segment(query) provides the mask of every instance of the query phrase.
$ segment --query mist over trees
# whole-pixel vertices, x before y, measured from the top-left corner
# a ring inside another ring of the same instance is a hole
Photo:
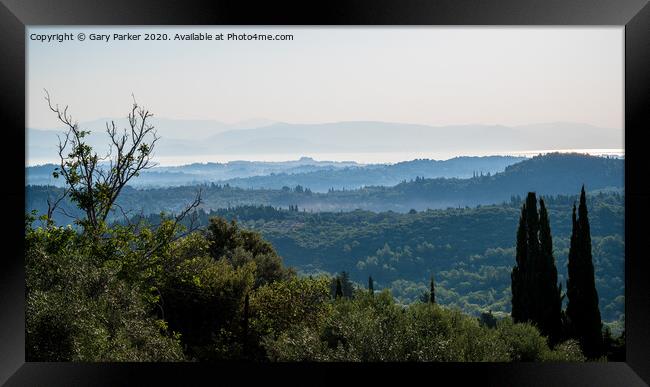
[[[450,178],[439,178],[431,179],[414,176],[410,181],[405,181],[394,186],[373,186],[350,190],[332,190],[326,193],[313,192],[308,186],[283,187],[279,189],[243,189],[224,184],[215,184],[145,189],[136,189],[127,185],[116,203],[126,211],[147,215],[162,212],[180,212],[187,201],[196,195],[197,188],[202,190],[202,207],[206,209],[216,209],[251,205],[256,206],[261,205],[285,208],[293,206],[306,211],[352,211],[360,209],[378,212],[391,211],[406,213],[411,210],[420,211],[492,204],[510,201],[511,196],[534,190],[540,195],[549,196],[572,194],[580,189],[579,181],[583,181],[593,190],[623,192],[624,161],[577,154],[549,154],[539,156],[508,166],[504,172],[464,179]],[[36,209],[40,212],[45,210],[43,195],[61,193],[63,188],[43,186],[26,186],[27,210]],[[72,215],[77,211],[75,205],[64,200],[60,206]],[[57,222],[62,224],[70,220],[63,215],[55,214]],[[115,213],[114,219],[120,218],[119,213]]]
[[[554,246],[565,241],[551,238],[551,224],[571,197],[545,197],[538,212],[534,193],[524,200],[511,195],[509,203],[434,211],[382,212],[309,212],[300,198],[319,196],[303,186],[279,190],[287,197],[286,210],[258,205],[205,210],[202,191],[167,190],[168,210],[129,214],[135,201],[158,209],[153,191],[138,191],[126,184],[148,167],[157,140],[154,127],[146,123],[151,114],[134,101],[129,116],[129,126],[120,132],[110,121],[106,129],[110,152],[101,157],[87,141],[87,134],[64,109],[50,103],[51,109],[69,128],[59,145],[61,164],[53,177],[66,181],[63,187],[27,187],[27,192],[38,193],[39,208],[26,207],[25,226],[26,295],[26,360],[31,361],[204,361],[227,360],[274,361],[575,361],[598,357],[602,350],[613,358],[620,355],[625,336],[613,337],[609,329],[604,332],[605,351],[594,343],[601,339],[599,313],[596,275],[599,269],[617,258],[618,240],[609,232],[621,222],[620,194],[597,194],[590,224],[587,218],[586,195],[583,189],[577,219],[574,212],[569,257],[567,320],[571,328],[569,337],[556,336],[556,311],[561,305]],[[432,193],[436,187],[446,187],[448,194],[514,182],[508,174],[523,175],[519,166],[509,172],[463,179],[416,179],[389,189],[385,187],[321,195],[348,199],[379,192],[388,203],[390,196],[411,198]],[[491,308],[473,316],[452,302],[452,292],[469,290],[472,278],[490,282],[473,281],[481,288],[469,293],[473,297],[486,297],[485,302],[509,303],[507,290],[498,296],[494,290],[507,279],[515,262],[512,277],[513,313],[493,314]],[[427,299],[405,303],[390,293],[399,293],[401,274],[414,276],[414,298],[424,293]],[[57,213],[73,218],[73,227],[58,223]],[[223,187],[211,187],[211,194],[244,191]],[[294,261],[315,269],[312,273],[297,272]],[[555,235],[564,235],[568,230],[553,226]],[[513,239],[518,213],[520,229]],[[368,290],[357,283],[368,278]],[[592,255],[592,224],[596,253]],[[102,158],[110,168],[98,168]],[[591,261],[603,257],[597,267]]]

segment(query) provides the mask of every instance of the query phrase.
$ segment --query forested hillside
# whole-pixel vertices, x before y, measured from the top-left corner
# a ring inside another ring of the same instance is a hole
[[[522,195],[529,191],[534,191],[541,195],[572,194],[579,191],[582,184],[586,185],[590,191],[601,190],[621,190],[623,186],[624,160],[574,154],[547,154],[522,161],[507,167],[504,172],[462,179],[456,178],[440,178],[430,179],[414,176],[411,180],[390,187],[374,186],[351,190],[335,190],[325,193],[317,193],[305,186],[284,187],[280,189],[245,189],[216,184],[148,189],[136,189],[126,185],[117,203],[123,211],[144,214],[179,211],[201,188],[203,197],[202,208],[207,210],[246,205],[266,205],[286,208],[297,205],[301,209],[312,211],[349,211],[361,209],[379,212],[386,211],[407,212],[412,210],[440,209],[501,203],[509,200],[514,195]],[[61,188],[42,186],[26,186],[26,209],[31,210],[46,211],[48,194],[55,197],[62,192]],[[60,205],[68,214],[74,214],[75,206],[65,202]],[[61,224],[69,223],[71,218],[56,213],[56,221]],[[115,211],[111,216],[115,219],[122,217],[121,211]]]
[[[248,206],[207,212],[199,211],[199,224],[206,224],[209,217],[216,216],[237,221],[242,227],[258,231],[274,245],[287,264],[306,274],[347,271],[353,280],[363,284],[369,276],[373,277],[377,288],[390,288],[395,297],[405,303],[416,301],[427,288],[428,277],[433,274],[437,280],[439,303],[446,305],[455,305],[472,314],[478,314],[483,311],[510,312],[510,273],[514,260],[515,233],[522,200],[514,196],[509,203],[468,208],[423,211],[403,214],[392,212],[377,213],[366,211],[309,213],[305,211],[285,210],[259,206]],[[615,330],[622,329],[621,321],[624,311],[624,209],[623,196],[616,193],[602,193],[589,196],[596,278],[603,318],[607,322],[617,322]],[[548,208],[560,282],[566,281],[567,259],[571,229],[571,207],[578,196],[544,196]],[[157,217],[151,216],[149,220],[155,223]]]
[[[439,160],[419,159],[391,164],[361,164],[354,162],[317,161],[308,157],[303,157],[298,160],[280,162],[234,161],[226,163],[197,163],[171,167],[157,166],[143,172],[132,180],[130,185],[137,188],[151,188],[215,183],[244,188],[264,188],[279,189],[285,186],[293,187],[297,185],[308,186],[313,192],[326,192],[331,189],[352,189],[364,186],[378,185],[391,186],[418,176],[429,178],[448,177],[467,178],[477,174],[497,173],[503,171],[505,167],[526,159],[522,157],[500,156],[486,156],[484,157],[457,157],[447,160]],[[52,178],[52,173],[57,166],[53,164],[26,167],[27,183],[31,185],[61,185],[64,183]]]

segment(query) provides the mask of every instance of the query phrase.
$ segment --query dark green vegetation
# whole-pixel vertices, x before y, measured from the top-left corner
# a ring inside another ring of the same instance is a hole
[[[33,229],[31,218],[26,224],[27,302],[27,361],[164,361],[242,359],[264,360],[375,361],[581,361],[583,357],[576,341],[567,341],[551,349],[542,335],[531,324],[513,324],[507,317],[491,328],[455,309],[428,303],[417,303],[407,307],[397,304],[387,291],[371,295],[365,290],[356,290],[351,297],[344,297],[340,277],[337,282],[336,300],[331,297],[331,278],[324,276],[301,278],[282,266],[272,248],[256,234],[232,227],[216,218],[205,233],[196,232],[173,241],[173,222],[168,220],[155,229],[141,228],[137,232],[127,227],[116,226],[106,229],[99,243],[88,234],[54,226]]]
[[[598,295],[594,281],[594,267],[592,255],[592,244],[585,190],[583,186],[581,193],[578,211],[578,218],[576,218],[576,208],[574,203],[572,216],[573,228],[568,263],[568,270],[567,291],[568,303],[566,311],[570,335],[578,338],[586,355],[590,357],[595,357],[602,353],[602,331]]]
[[[205,225],[212,215],[236,221],[241,227],[258,231],[273,244],[288,265],[305,274],[332,273],[347,270],[354,281],[363,285],[371,275],[376,289],[388,288],[402,304],[417,301],[423,292],[428,292],[431,275],[435,273],[437,302],[442,305],[456,306],[473,315],[490,310],[500,316],[511,311],[510,273],[515,262],[517,224],[521,213],[522,199],[513,197],[511,202],[497,205],[406,213],[356,211],[336,213],[315,213],[251,206],[205,212],[200,210],[196,223]],[[616,193],[599,193],[590,196],[590,218],[596,282],[603,319],[618,333],[623,329],[624,301],[624,209],[623,196]],[[571,207],[578,196],[544,197],[553,238],[553,250],[558,272],[558,283],[566,283],[571,231]],[[156,215],[148,218],[156,224]]]
[[[579,218],[576,218],[576,207],[574,202],[572,214],[572,229],[568,263],[567,295],[569,299],[566,310],[562,312],[562,292],[557,283],[557,273],[552,248],[552,237],[544,200],[540,198],[540,209],[537,213],[537,201],[535,193],[530,192],[522,208],[517,235],[516,264],[512,271],[512,319],[516,322],[528,322],[539,328],[541,333],[549,338],[551,345],[569,339],[576,339],[587,358],[596,359],[605,356],[609,359],[622,360],[624,345],[624,332],[616,341],[612,339],[609,327],[603,330],[595,281],[586,195],[583,185],[580,196]],[[489,321],[483,313],[480,321]]]
[[[538,213],[537,206],[537,199],[535,193],[529,193],[522,207],[517,233],[516,256],[516,263],[511,272],[512,306],[511,316],[515,322],[533,322],[540,330],[553,344],[559,342],[562,336],[562,314],[561,285],[558,289],[558,278],[553,253],[551,232],[548,215],[543,198],[539,200],[540,208]]]

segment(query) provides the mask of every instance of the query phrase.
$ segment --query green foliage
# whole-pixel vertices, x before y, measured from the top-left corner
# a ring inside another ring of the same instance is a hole
[[[336,298],[343,297],[349,298],[353,297],[355,291],[355,287],[350,278],[348,272],[342,271],[331,279],[330,285],[332,298]]]
[[[302,324],[308,326],[317,326],[329,313],[331,309],[329,284],[330,280],[325,275],[314,278],[294,278],[284,281],[277,281],[271,284],[264,285],[255,291],[251,300],[252,329],[261,337],[274,338],[294,325]]]
[[[500,338],[506,342],[509,349],[510,358],[514,361],[542,361],[544,352],[548,349],[547,341],[531,323],[514,323],[509,319],[502,319],[497,325],[497,331]]]
[[[498,320],[496,318],[492,313],[491,309],[490,311],[481,313],[480,317],[478,319],[480,325],[485,327],[492,328],[496,328]]]
[[[116,246],[111,244],[103,245],[99,248],[88,241],[86,237],[68,229],[51,226],[46,228],[26,229],[26,248],[25,252],[27,289],[26,300],[26,356],[29,361],[176,361],[184,359],[178,334],[168,329],[167,324],[151,313],[152,306],[141,284],[129,281],[122,268],[129,265],[114,265],[102,255],[96,255],[99,250],[103,255]],[[120,254],[117,248],[113,253]]]
[[[245,297],[252,289],[255,282],[256,264],[252,261],[237,267],[225,259],[215,260],[209,256],[197,254],[188,258],[173,257],[177,260],[175,268],[169,272],[160,288],[162,299],[162,313],[172,329],[181,332],[187,355],[192,359],[215,360],[241,357],[243,349],[241,345],[240,336],[242,328],[243,309]],[[193,242],[197,244],[197,252],[201,252],[205,245],[205,241],[196,236]],[[189,246],[185,245],[179,248],[186,253]]]
[[[585,356],[583,354],[578,341],[574,340],[568,340],[558,344],[550,351],[548,351],[543,354],[542,361],[553,362],[582,362],[586,360]]]
[[[273,340],[266,341],[265,345],[271,359],[278,361],[494,361],[581,361],[579,348],[572,342],[562,344],[552,351],[546,343],[546,339],[531,324],[514,324],[508,319],[500,322],[496,330],[481,326],[477,321],[463,314],[458,309],[449,309],[428,303],[419,303],[405,307],[395,304],[387,290],[372,297],[363,292],[353,299],[342,299],[334,302],[331,315],[322,321],[319,326],[300,324],[293,326]]]
[[[27,228],[28,297],[27,346],[29,360],[129,361],[246,359],[340,361],[444,361],[579,360],[574,347],[568,344],[551,351],[533,326],[518,324],[501,325],[496,329],[490,329],[457,309],[449,309],[430,303],[404,306],[397,303],[387,290],[372,295],[364,291],[356,292],[353,297],[330,300],[331,278],[326,276],[284,278],[256,287],[257,267],[252,260],[237,266],[228,259],[213,259],[210,255],[211,242],[202,233],[194,233],[167,244],[155,254],[158,269],[147,275],[134,275],[133,257],[124,253],[129,245],[136,252],[156,239],[157,231],[148,229],[140,242],[125,243],[128,234],[125,229],[114,230],[108,244],[97,249],[75,230],[54,227],[33,229]],[[101,252],[94,260],[87,258]]]
[[[209,243],[209,253],[214,260],[226,259],[236,267],[242,266],[254,261],[256,269],[255,282],[256,287],[282,279],[288,278],[295,274],[292,270],[283,267],[281,258],[270,243],[262,239],[259,233],[239,228],[235,221],[228,222],[222,218],[216,217],[210,219],[205,235]]]
[[[268,207],[250,206],[199,213],[199,222],[207,225],[209,215],[237,220],[238,227],[259,232],[277,249],[286,264],[305,274],[323,272],[334,273],[346,269],[352,281],[363,283],[372,275],[375,289],[390,288],[393,295],[402,303],[416,302],[424,291],[428,293],[428,283],[432,272],[436,277],[436,302],[445,305],[453,305],[477,317],[484,311],[490,309],[497,314],[511,312],[511,272],[515,257],[515,232],[522,202],[515,198],[512,203],[475,208],[422,211],[416,214],[378,213],[359,211],[336,213],[291,212]],[[593,253],[597,287],[604,321],[620,321],[624,312],[624,250],[623,225],[624,213],[623,198],[620,194],[602,193],[590,196],[590,218],[594,248]],[[543,197],[553,235],[553,252],[556,260],[558,280],[564,282],[567,276],[567,260],[571,230],[571,204],[578,196]]]

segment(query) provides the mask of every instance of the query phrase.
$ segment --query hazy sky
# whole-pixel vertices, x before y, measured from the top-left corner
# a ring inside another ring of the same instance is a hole
[[[388,121],[437,125],[474,123],[513,125],[560,121],[578,122],[619,129],[623,128],[623,27],[575,28],[448,28],[434,27],[388,28],[288,27],[168,28],[33,27],[28,29],[28,127],[45,128],[59,126],[43,99],[43,89],[47,88],[56,102],[69,105],[74,118],[80,121],[125,116],[131,104],[131,93],[159,117],[194,119],[212,119],[228,123],[257,118],[296,123],[311,123],[356,120]],[[108,41],[78,41],[42,43],[30,39],[30,34],[73,33],[98,34],[159,32],[170,34],[201,32],[294,34],[293,41]]]

